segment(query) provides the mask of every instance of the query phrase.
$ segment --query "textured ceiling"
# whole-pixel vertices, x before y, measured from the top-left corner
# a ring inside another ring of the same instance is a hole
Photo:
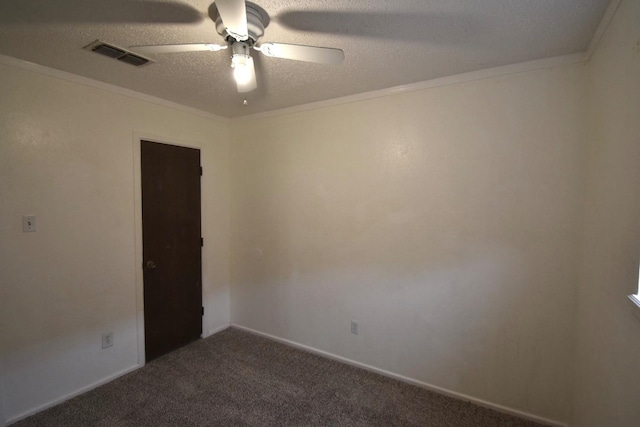
[[[137,68],[81,49],[97,39],[119,46],[184,43],[224,43],[208,14],[212,1],[192,0],[1,0],[0,5],[0,54],[9,56],[87,77],[226,117],[235,117],[438,78],[491,67],[580,52],[586,50],[610,0],[326,0],[322,1],[260,0],[253,1],[269,13],[271,20],[261,41],[266,41],[342,48],[346,58],[342,65],[324,65],[266,57],[254,51],[259,88],[245,95],[237,93],[231,72],[228,52],[196,52],[149,55],[156,63]],[[242,106],[245,96],[249,105]]]

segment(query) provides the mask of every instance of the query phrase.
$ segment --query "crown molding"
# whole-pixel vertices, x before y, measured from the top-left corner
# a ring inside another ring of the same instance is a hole
[[[547,69],[556,67],[585,62],[585,52],[541,59],[485,69],[449,76],[434,79],[416,83],[398,86],[352,95],[280,109],[238,117],[229,119],[233,121],[238,121],[260,119],[296,113],[346,104],[411,92],[480,80],[543,69]]]
[[[530,61],[474,71],[430,80],[331,99],[233,118],[227,118],[180,104],[74,74],[0,54],[0,64],[40,74],[86,86],[103,90],[173,109],[222,122],[242,121],[260,119],[308,111],[411,92],[480,80],[543,69],[551,68],[584,62],[588,60],[587,54],[584,52]],[[613,3],[617,3],[602,31],[604,31],[621,0],[613,0],[604,16],[608,15]]]
[[[89,87],[106,91],[138,100],[191,114],[210,119],[223,122],[228,122],[228,118],[220,116],[201,110],[163,99],[92,79],[49,67],[8,56],[0,55],[0,65],[2,65],[27,71],[70,82]]]
[[[595,32],[585,53],[585,62],[589,61],[596,50],[602,38],[606,32],[622,1],[623,0],[611,0]]]

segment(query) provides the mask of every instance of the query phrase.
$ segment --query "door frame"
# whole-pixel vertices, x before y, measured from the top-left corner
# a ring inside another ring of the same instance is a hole
[[[144,290],[143,267],[142,205],[141,144],[142,140],[163,144],[196,149],[200,150],[200,162],[206,174],[205,151],[206,143],[202,142],[182,140],[178,138],[166,137],[139,132],[134,132],[133,139],[134,218],[135,252],[135,294],[138,360],[138,366],[144,366],[146,362],[144,320]],[[207,216],[206,205],[204,197],[207,188],[205,179],[201,179],[201,235],[206,238],[208,229],[207,224],[204,220]],[[202,293],[203,307],[205,303],[205,286],[204,273],[208,267],[207,245],[202,248]],[[201,336],[205,335],[205,317],[208,311],[205,306],[205,314],[202,318],[203,332]]]

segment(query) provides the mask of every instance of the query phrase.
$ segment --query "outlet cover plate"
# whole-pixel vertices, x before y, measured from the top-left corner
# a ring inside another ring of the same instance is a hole
[[[351,334],[358,335],[359,331],[359,325],[357,321],[352,320],[351,323]]]
[[[107,333],[103,333],[102,336],[102,349],[105,349],[110,347],[113,346],[113,335],[112,331]]]
[[[26,215],[22,217],[22,220],[23,232],[35,232],[36,230],[36,216],[34,215]]]

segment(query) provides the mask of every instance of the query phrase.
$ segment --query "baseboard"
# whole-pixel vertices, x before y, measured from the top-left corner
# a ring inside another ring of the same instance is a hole
[[[44,404],[36,407],[16,416],[9,418],[4,422],[6,426],[28,417],[77,396],[116,379],[133,371],[143,366],[142,364],[137,364],[114,374],[103,378],[79,389]]]
[[[39,406],[31,409],[23,413],[5,420],[0,418],[0,427],[4,427],[54,406],[81,394],[91,390],[116,379],[139,368],[144,366],[144,363],[140,363],[118,372],[110,376],[106,377],[70,393]],[[227,324],[220,327],[207,331],[207,333],[202,335],[202,339],[223,331],[231,326]]]
[[[554,427],[567,427],[567,424],[549,419],[480,399],[433,385],[411,378],[369,365],[312,347],[246,327],[232,322],[229,326],[257,335],[322,356],[376,373],[391,378],[410,384],[444,395],[473,403],[477,405],[546,425]]]
[[[227,324],[220,327],[207,331],[205,335],[204,333],[202,336],[202,338],[206,338],[211,336],[217,333],[221,332],[226,329],[230,327],[230,324]]]

